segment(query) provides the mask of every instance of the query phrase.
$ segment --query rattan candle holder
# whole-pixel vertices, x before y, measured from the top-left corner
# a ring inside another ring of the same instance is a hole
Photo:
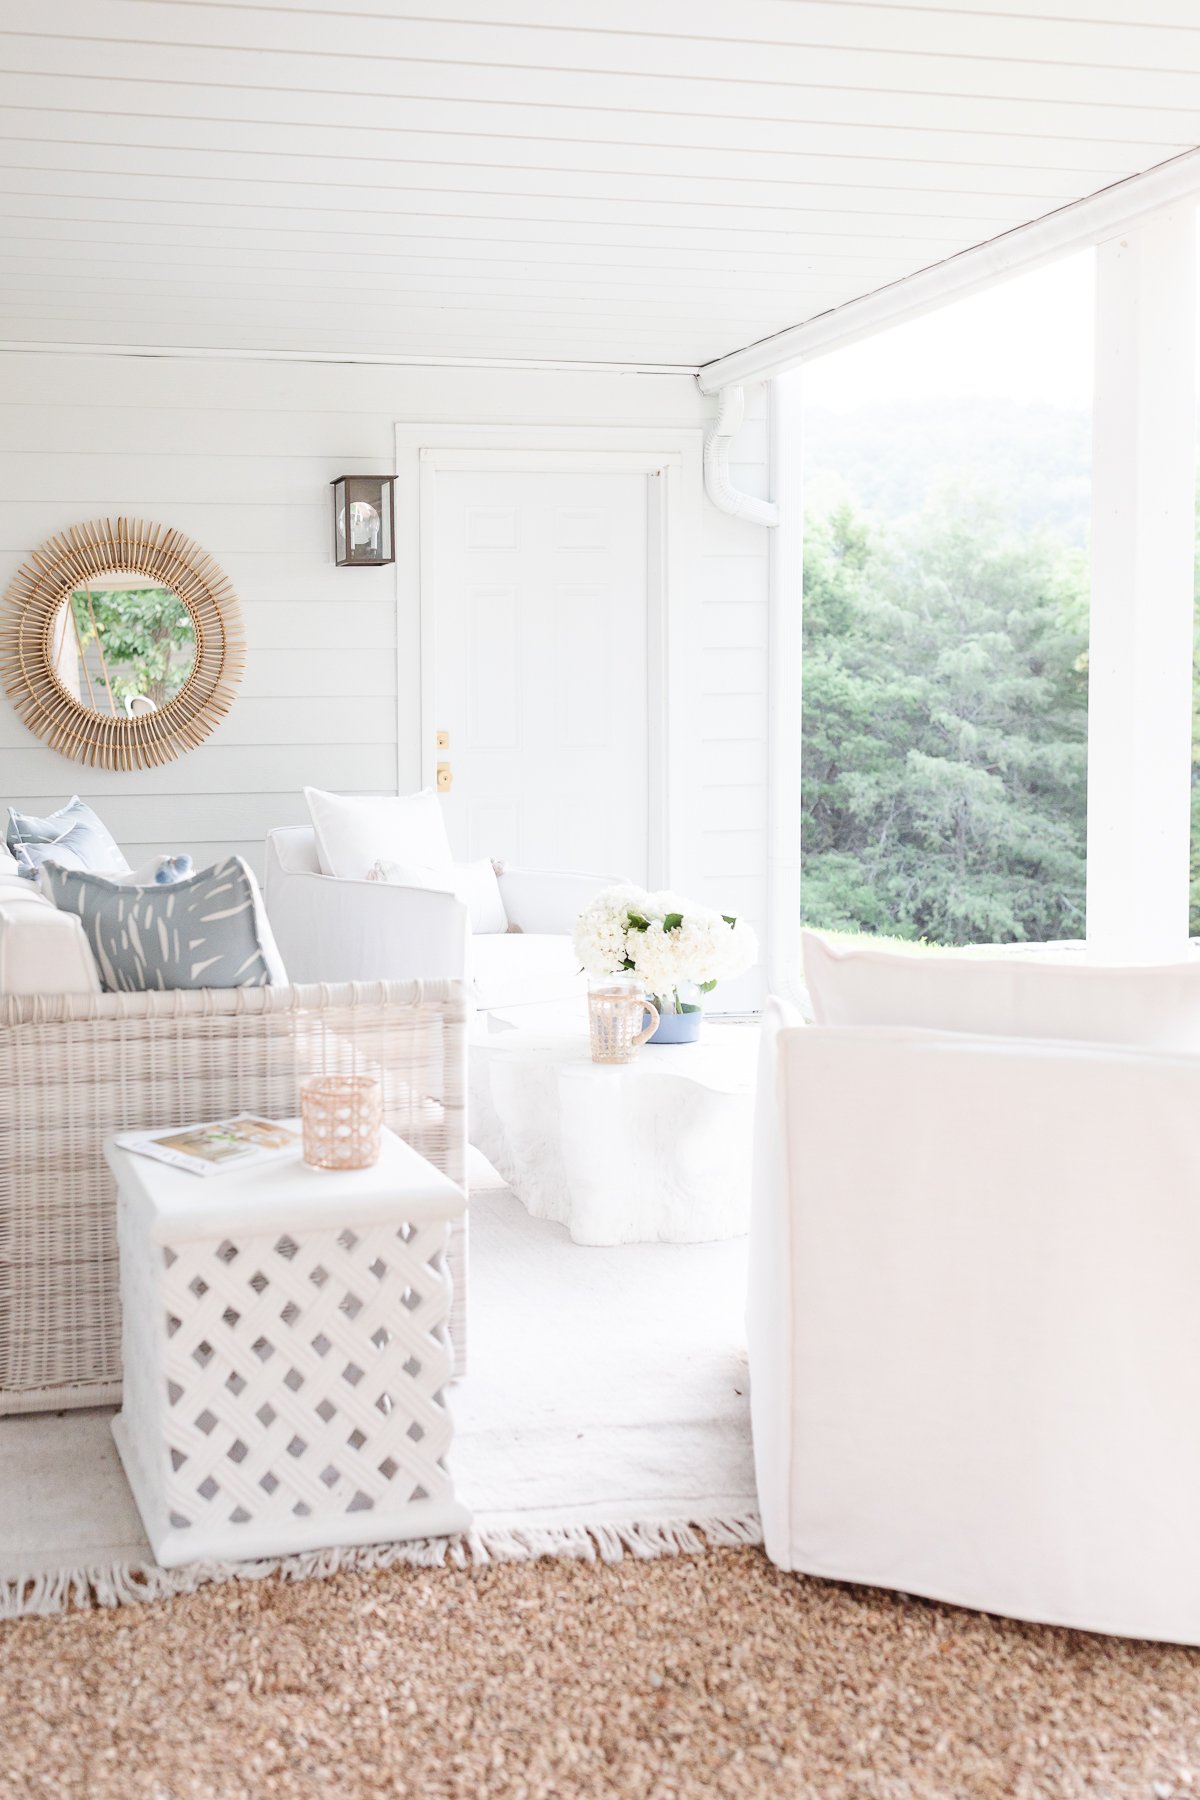
[[[339,1170],[365,1169],[374,1166],[381,1154],[382,1096],[380,1082],[372,1076],[320,1076],[305,1081],[301,1087],[303,1159],[315,1168]]]
[[[659,1023],[659,1012],[646,997],[640,983],[615,979],[610,982],[596,985],[589,990],[589,1017],[592,1062],[604,1064],[626,1064],[632,1061],[637,1051],[653,1034]],[[650,1023],[644,1023],[648,1014]]]

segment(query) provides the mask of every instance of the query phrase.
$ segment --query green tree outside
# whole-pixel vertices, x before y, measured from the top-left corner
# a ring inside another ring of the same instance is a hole
[[[1084,933],[1086,864],[1087,574],[1085,555],[1044,534],[1013,531],[994,504],[944,489],[920,515],[887,525],[869,521],[845,501],[807,521],[804,582],[803,917],[812,926],[955,944],[1032,941],[1079,937]]]

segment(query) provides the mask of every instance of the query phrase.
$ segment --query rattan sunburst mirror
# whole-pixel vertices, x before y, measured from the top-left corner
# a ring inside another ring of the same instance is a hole
[[[224,572],[196,543],[167,526],[118,518],[76,525],[42,545],[12,580],[0,612],[0,676],[23,724],[61,755],[96,766],[128,770],[162,764],[199,745],[229,709],[244,666],[244,637],[238,600]]]

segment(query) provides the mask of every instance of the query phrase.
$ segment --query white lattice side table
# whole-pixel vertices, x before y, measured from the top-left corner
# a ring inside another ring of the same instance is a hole
[[[203,1179],[108,1144],[104,1152],[117,1180],[123,1326],[124,1402],[112,1430],[156,1558],[166,1568],[209,1557],[230,1560],[458,1532],[470,1523],[445,1465],[453,1428],[444,1396],[453,1372],[448,1326],[452,1294],[446,1254],[451,1225],[466,1209],[462,1191],[407,1144],[385,1129],[380,1162],[368,1171],[313,1170],[296,1155]]]

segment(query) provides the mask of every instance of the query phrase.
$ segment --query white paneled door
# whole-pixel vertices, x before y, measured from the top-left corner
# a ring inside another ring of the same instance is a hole
[[[647,544],[648,477],[639,473],[441,472],[436,477],[434,568],[435,617],[434,718],[425,724],[446,735],[436,754],[453,779],[442,801],[457,858],[497,857],[530,868],[605,872],[645,881],[648,849]]]

